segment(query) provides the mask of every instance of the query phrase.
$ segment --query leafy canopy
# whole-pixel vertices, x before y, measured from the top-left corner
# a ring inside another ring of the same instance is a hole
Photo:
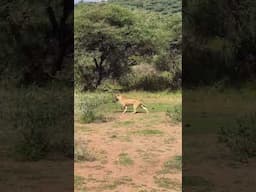
[[[150,13],[139,10],[132,11],[126,8],[117,5],[109,4],[78,4],[75,10],[75,64],[78,70],[82,70],[82,68],[93,71],[97,79],[92,84],[98,86],[105,77],[110,78],[118,78],[125,71],[129,70],[129,66],[136,64],[138,57],[151,57],[167,50],[168,50],[171,39],[177,39],[178,30],[169,22],[174,21],[175,24],[175,17],[172,21],[169,17],[154,12]]]

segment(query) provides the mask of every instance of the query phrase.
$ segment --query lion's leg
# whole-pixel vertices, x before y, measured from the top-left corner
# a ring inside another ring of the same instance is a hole
[[[135,110],[137,110],[137,106],[135,105],[133,105],[133,112],[134,114],[138,111]]]
[[[147,112],[145,113],[149,113],[148,109],[143,105],[140,106]]]
[[[125,108],[123,112],[123,114],[126,113],[128,107],[127,106],[123,107]]]

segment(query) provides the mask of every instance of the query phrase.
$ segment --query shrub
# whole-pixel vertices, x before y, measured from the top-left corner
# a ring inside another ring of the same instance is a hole
[[[155,56],[154,60],[154,64],[155,68],[159,71],[169,71],[171,68],[172,63],[171,62],[172,59],[168,53],[164,53],[166,54],[162,54]]]
[[[81,112],[80,121],[83,123],[101,122],[105,122],[106,120],[106,118],[101,114],[97,114],[97,112],[95,111],[98,104],[94,103],[95,104],[88,104],[90,105],[84,103],[84,104],[81,105]],[[93,107],[94,106],[96,107]]]
[[[55,122],[55,117],[52,113],[51,109],[44,105],[37,104],[33,106],[33,102],[25,99],[18,107],[18,111],[16,111],[15,116],[16,121],[15,123],[15,127],[18,132],[17,142],[15,145],[15,151],[18,158],[29,160],[38,160],[46,156],[49,151],[50,145],[50,139],[48,134],[45,129],[52,128]]]
[[[101,122],[105,122],[106,121],[106,117],[103,115],[97,112],[97,107],[98,109],[99,105],[104,104],[110,101],[111,101],[111,99],[110,94],[100,94],[94,95],[85,95],[85,97],[79,98],[83,100],[81,102],[77,101],[76,103],[78,104],[79,110],[80,121],[83,123]]]
[[[236,123],[234,127],[225,128],[221,127],[218,134],[219,138],[219,142],[223,143],[230,149],[233,154],[237,156],[239,160],[243,161],[243,160],[247,161],[249,157],[250,158],[256,156],[256,113],[252,113],[243,116],[237,119],[236,118]]]
[[[81,119],[80,119],[82,123],[90,123],[95,121],[96,120],[96,116],[94,112],[89,110],[87,111],[86,111],[82,114]]]
[[[161,91],[169,88],[169,84],[171,77],[169,73],[163,73],[159,75],[157,74],[153,74],[149,76],[144,76],[140,78],[139,82],[135,85],[135,89],[141,89],[147,91]]]
[[[83,143],[81,143],[75,142],[75,149],[74,160],[78,162],[79,161],[87,161],[91,162],[96,160],[96,158],[94,154],[92,152],[88,151],[87,146]]]
[[[125,90],[132,90],[132,89],[148,91],[162,91],[170,88],[170,83],[172,79],[172,75],[168,72],[163,72],[159,74],[156,73],[144,75],[133,74],[135,73],[128,74],[120,79],[119,80],[120,85],[125,88],[123,89]]]
[[[97,91],[107,92],[112,93],[114,91],[120,91],[121,89],[120,85],[114,80],[110,79],[106,80],[105,80],[97,87]]]
[[[138,80],[138,77],[133,73],[129,73],[125,75],[121,77],[120,77],[118,81],[119,83],[123,88],[123,89],[127,91],[133,89],[135,86]]]
[[[69,91],[65,91],[65,89],[57,90],[50,90],[52,89],[43,90],[39,88],[32,88],[28,89],[21,89],[12,95],[15,107],[10,110],[7,118],[10,126],[9,133],[9,137],[12,142],[12,155],[16,158],[22,160],[39,160],[45,158],[51,152],[56,152],[61,156],[73,158],[73,140],[69,138],[73,135],[73,125],[72,120],[73,111],[71,110],[73,105],[73,96],[71,96]],[[69,95],[70,97],[70,102],[66,102]]]

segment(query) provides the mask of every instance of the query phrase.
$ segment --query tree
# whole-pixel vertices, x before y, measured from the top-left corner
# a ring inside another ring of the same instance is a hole
[[[157,52],[158,46],[163,40],[159,40],[161,34],[157,34],[156,31],[151,28],[142,20],[141,15],[137,15],[129,10],[116,5],[93,5],[79,4],[75,11],[75,57],[78,65],[82,65],[81,60],[85,61],[84,57],[88,58],[85,65],[93,65],[92,71],[93,70],[97,78],[95,83],[95,87],[99,86],[105,77],[112,78],[119,78],[123,73],[128,71],[130,66],[136,63],[133,56],[151,56]]]
[[[255,20],[256,14],[256,2],[249,0],[242,1],[236,0],[221,1],[215,0],[193,0],[191,1],[183,0],[183,50],[183,69],[184,79],[187,83],[198,84],[212,84],[217,81],[224,80],[228,82],[241,82],[245,80],[251,80],[256,78],[256,58],[255,54],[256,30],[256,24]]]
[[[0,38],[3,40],[1,46],[1,60],[5,61],[3,70],[0,71],[2,77],[13,79],[15,79],[19,85],[28,84],[44,84],[55,76],[57,72],[63,70],[64,59],[66,59],[68,54],[73,51],[73,18],[70,17],[73,10],[73,2],[66,0],[50,1],[29,1],[19,0],[15,1],[5,1],[1,2],[0,13],[3,18],[8,18],[0,21],[4,29],[1,33]]]

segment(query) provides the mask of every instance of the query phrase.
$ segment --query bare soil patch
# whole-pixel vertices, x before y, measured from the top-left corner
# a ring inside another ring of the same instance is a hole
[[[181,124],[172,124],[163,111],[149,114],[142,113],[134,114],[128,113],[123,115],[117,114],[113,114],[113,121],[104,123],[99,123],[83,124],[75,123],[75,139],[77,143],[85,143],[88,149],[94,153],[96,158],[94,161],[79,161],[75,163],[75,191],[100,192],[104,191],[141,192],[164,192],[181,191],[181,169],[174,166],[166,167],[167,163],[175,161],[176,157],[180,157],[182,153],[181,148]],[[165,171],[169,168],[173,170]]]

